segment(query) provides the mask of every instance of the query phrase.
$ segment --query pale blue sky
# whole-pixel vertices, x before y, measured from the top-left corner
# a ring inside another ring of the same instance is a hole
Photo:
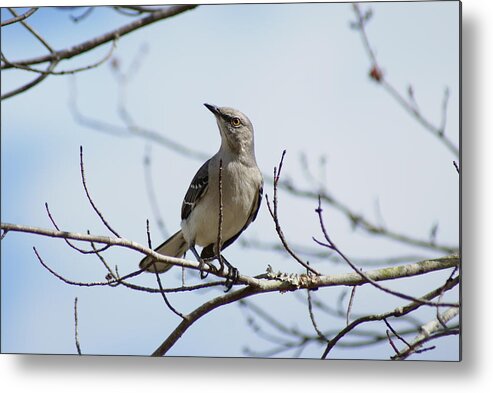
[[[257,160],[264,173],[271,173],[283,149],[287,149],[284,174],[303,186],[309,186],[300,169],[299,155],[304,152],[315,169],[321,154],[327,157],[327,188],[355,210],[375,219],[375,201],[377,197],[387,226],[425,238],[434,222],[439,222],[437,242],[459,244],[459,182],[451,160],[456,159],[367,76],[369,64],[358,33],[348,27],[354,17],[349,4],[307,4],[303,5],[262,5],[206,6],[140,30],[120,40],[115,54],[126,67],[144,44],[149,50],[128,88],[128,106],[136,122],[211,155],[220,143],[213,116],[201,105],[205,102],[235,107],[246,113],[255,125]],[[96,132],[75,124],[68,107],[70,77],[50,77],[36,88],[2,103],[2,221],[50,227],[43,205],[48,202],[60,226],[70,231],[106,233],[84,197],[79,174],[79,146],[84,145],[87,178],[93,197],[109,221],[124,236],[145,244],[145,219],[152,216],[145,189],[143,165],[145,142],[137,138],[120,138]],[[39,265],[31,249],[34,244],[51,267],[73,279],[102,280],[105,271],[94,258],[76,254],[61,241],[11,233],[2,242],[2,352],[74,353],[72,299],[79,297],[80,338],[83,352],[95,354],[150,354],[179,321],[162,306],[162,298],[121,289],[69,287],[55,279]],[[403,92],[411,81],[420,107],[434,122],[439,123],[443,88],[450,87],[447,134],[458,145],[459,122],[458,2],[427,2],[373,4],[374,16],[367,30],[389,80]],[[269,347],[246,326],[242,310],[233,304],[210,314],[186,333],[169,355],[242,356],[244,346],[259,350]],[[179,227],[179,210],[187,185],[200,163],[155,144],[152,151],[155,187],[166,224],[171,232]],[[29,20],[58,49],[112,29],[128,19],[101,8],[80,24],[71,23],[66,11],[43,9]],[[116,86],[108,64],[77,76],[80,109],[87,115],[117,124]],[[335,242],[351,256],[384,257],[409,252],[408,248],[351,230],[341,214],[326,208],[326,220]],[[280,211],[287,240],[310,245],[312,236],[320,234],[313,201],[301,200],[280,192]],[[277,270],[300,273],[300,267],[287,258],[234,245],[225,252],[243,274],[260,274],[269,263]],[[291,294],[262,295],[253,300],[288,324],[312,331],[305,306]],[[2,49],[12,60],[43,53],[43,49],[18,26],[2,29]],[[402,303],[398,299],[382,297],[369,287],[358,290],[353,312],[383,311]],[[275,230],[264,204],[255,223],[243,236],[276,242]],[[335,348],[334,358],[389,358],[392,349],[385,343],[364,351]],[[419,295],[436,285],[448,274],[437,273],[424,280],[402,280],[397,288]],[[421,359],[457,359],[457,339],[437,341],[437,350],[415,357]],[[178,309],[187,311],[219,292],[169,296]],[[112,250],[107,257],[123,271],[133,271],[140,257],[128,251]],[[24,80],[22,72],[2,72],[2,93]],[[71,63],[75,67],[103,57],[108,46]],[[334,305],[340,290],[326,288],[315,295]],[[348,267],[320,262],[318,266],[326,273],[349,271]],[[169,286],[179,283],[179,270],[162,277]],[[302,355],[319,357],[320,347],[309,347]],[[319,314],[320,325],[328,328],[336,322]],[[155,244],[161,241],[157,227],[151,224]],[[426,311],[422,320],[433,318],[434,311]],[[138,281],[154,285],[152,276]],[[272,184],[266,184],[265,191],[272,195]],[[413,251],[428,257],[426,250]]]

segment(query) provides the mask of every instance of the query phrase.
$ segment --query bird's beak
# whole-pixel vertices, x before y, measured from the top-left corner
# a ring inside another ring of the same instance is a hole
[[[219,108],[217,106],[205,103],[204,105],[215,115],[217,116],[221,114]]]

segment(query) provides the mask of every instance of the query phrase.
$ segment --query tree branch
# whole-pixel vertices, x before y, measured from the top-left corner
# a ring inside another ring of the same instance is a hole
[[[178,5],[168,7],[164,9],[159,9],[140,19],[136,20],[117,29],[77,45],[45,55],[14,62],[19,65],[32,65],[47,62],[58,61],[68,59],[93,49],[101,45],[116,39],[145,26],[160,20],[169,18],[197,7],[197,5]],[[14,67],[5,64],[0,69],[10,69]]]
[[[302,288],[308,288],[312,289],[333,286],[348,286],[363,285],[367,283],[366,279],[361,277],[360,273],[349,273],[319,276],[302,274],[285,279],[282,274],[269,273],[256,278],[240,275],[238,281],[242,284],[258,287],[264,292],[281,291],[290,291]],[[0,229],[7,232],[19,232],[57,238],[76,240],[105,244],[131,249],[151,257],[157,261],[200,271],[200,266],[198,262],[185,259],[166,256],[158,253],[151,249],[133,241],[122,238],[114,238],[106,236],[97,236],[42,228],[8,223],[0,223]],[[398,278],[410,277],[444,269],[453,268],[459,264],[459,255],[450,255],[443,257],[426,260],[410,264],[366,271],[365,275],[375,281],[392,280]],[[208,271],[222,277],[221,272]],[[203,268],[208,269],[207,265]]]
[[[38,7],[34,7],[29,10],[25,12],[26,13],[20,15],[16,15],[12,18],[5,21],[0,24],[0,27],[2,27],[25,20],[26,19],[39,9]]]
[[[319,217],[320,225],[323,234],[327,243],[327,244],[321,242],[313,238],[313,240],[319,244],[337,252],[347,263],[354,271],[376,288],[386,293],[399,297],[403,299],[410,300],[418,302],[422,302],[428,305],[439,306],[439,304],[425,300],[416,298],[398,291],[396,291],[381,285],[376,282],[355,266],[342,252],[335,244],[331,239],[327,231],[323,220],[321,203],[319,198],[319,203],[318,207],[316,211]],[[440,306],[446,306],[450,307],[451,305],[444,303],[440,303]],[[457,303],[454,307],[460,307]]]
[[[399,352],[390,359],[395,360],[404,360],[412,354],[417,352],[422,345],[429,340],[451,334],[459,334],[459,330],[454,331],[442,326],[449,321],[454,318],[459,314],[459,310],[455,308],[450,308],[443,313],[436,319],[429,322],[420,328],[421,332],[405,349]],[[432,334],[436,332],[438,334]]]
[[[392,311],[385,313],[366,316],[356,319],[337,334],[333,339],[329,341],[321,358],[325,359],[329,353],[338,342],[342,338],[349,332],[361,324],[366,322],[383,320],[390,317],[400,317],[406,315],[424,305],[422,302],[411,302],[404,306],[399,307]],[[460,280],[458,276],[454,280],[448,281],[440,288],[438,288],[422,296],[421,299],[425,299],[430,300],[438,296],[445,291],[449,290],[456,286]]]
[[[394,86],[387,81],[381,68],[376,59],[375,53],[372,48],[367,35],[365,27],[372,15],[371,9],[368,9],[364,14],[361,10],[359,4],[353,3],[352,5],[356,18],[356,22],[352,22],[351,26],[360,32],[361,37],[366,51],[370,60],[371,65],[371,69],[369,74],[372,79],[383,87],[395,100],[427,130],[438,138],[455,156],[459,157],[459,150],[445,134],[445,130],[447,110],[447,106],[449,95],[449,90],[445,89],[442,102],[442,117],[440,126],[435,126],[428,120],[424,117],[417,107],[412,87],[409,88],[409,92],[410,102],[400,94]]]
[[[333,286],[354,286],[368,284],[367,280],[358,273],[350,273],[320,276],[311,275],[289,276],[289,279],[284,279],[282,275],[270,273],[262,279],[239,275],[238,283],[248,285],[246,287],[208,301],[188,315],[184,315],[183,320],[180,324],[154,353],[155,357],[164,355],[193,323],[204,315],[218,307],[258,293],[294,291],[301,288],[310,289]],[[152,250],[137,243],[123,238],[113,238],[105,236],[96,236],[13,224],[1,223],[1,229],[5,232],[22,232],[51,237],[85,241],[95,243],[100,243],[128,248],[150,256],[159,262],[164,262],[197,270],[201,269],[199,262],[165,256],[157,253]],[[375,281],[389,280],[420,275],[457,266],[460,258],[456,255],[429,260],[406,265],[368,271],[365,275]],[[345,328],[339,338],[362,321],[356,320]],[[457,278],[446,285],[452,285],[459,280]],[[128,277],[141,273],[139,271],[126,276]],[[415,302],[416,308],[424,304]],[[444,293],[441,287],[438,294]],[[220,275],[216,272],[209,271],[213,274]],[[330,341],[334,345],[337,340]],[[41,261],[40,255],[35,251]],[[387,314],[386,317],[393,314]]]
[[[7,99],[24,92],[28,90],[42,82],[54,69],[58,63],[58,61],[54,60],[48,66],[45,72],[41,74],[37,77],[31,81],[5,94],[1,95],[0,100]]]
[[[75,297],[74,304],[74,334],[76,347],[78,355],[82,355],[81,350],[79,339],[78,328],[78,309],[77,307],[78,303],[78,299],[79,298]]]
[[[306,262],[304,261],[295,253],[293,251],[287,242],[284,235],[280,225],[278,213],[278,185],[282,168],[283,162],[286,152],[286,150],[284,150],[281,157],[278,169],[274,167],[274,172],[273,185],[274,189],[273,208],[272,208],[267,194],[266,197],[266,201],[269,212],[274,222],[276,231],[281,242],[286,251],[300,264],[307,270],[317,275],[320,275],[320,273]]]

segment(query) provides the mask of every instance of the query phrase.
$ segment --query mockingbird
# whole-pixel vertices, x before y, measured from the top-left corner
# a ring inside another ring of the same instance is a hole
[[[181,212],[181,229],[154,250],[161,254],[174,257],[182,257],[189,248],[201,264],[201,278],[204,263],[218,258],[218,237],[219,219],[222,218],[221,237],[222,241],[221,250],[232,244],[256,217],[261,203],[263,188],[263,178],[255,160],[253,126],[248,118],[240,111],[230,108],[204,104],[215,116],[221,137],[221,145],[219,151],[202,165],[194,177],[183,200]],[[162,273],[170,269],[173,265],[156,261],[150,257],[145,257],[138,266],[150,272]],[[221,255],[220,264],[225,263],[229,269],[226,285],[229,290],[238,276],[238,271]],[[200,256],[196,250],[195,245],[203,247]],[[222,199],[222,214],[220,214],[220,195]],[[220,173],[222,193],[219,190],[219,177]]]

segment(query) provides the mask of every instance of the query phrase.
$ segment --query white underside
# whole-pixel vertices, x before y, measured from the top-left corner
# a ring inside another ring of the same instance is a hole
[[[261,175],[257,167],[246,167],[237,161],[223,164],[222,177],[222,194],[223,206],[221,240],[224,242],[234,236],[243,228],[256,204],[258,190],[262,180]],[[180,223],[184,237],[190,246],[194,244],[204,247],[217,242],[218,237],[219,207],[218,197],[219,191],[218,176],[209,176],[208,188],[204,196],[195,206],[188,218]],[[211,174],[215,169],[219,174],[218,169],[210,168]]]

